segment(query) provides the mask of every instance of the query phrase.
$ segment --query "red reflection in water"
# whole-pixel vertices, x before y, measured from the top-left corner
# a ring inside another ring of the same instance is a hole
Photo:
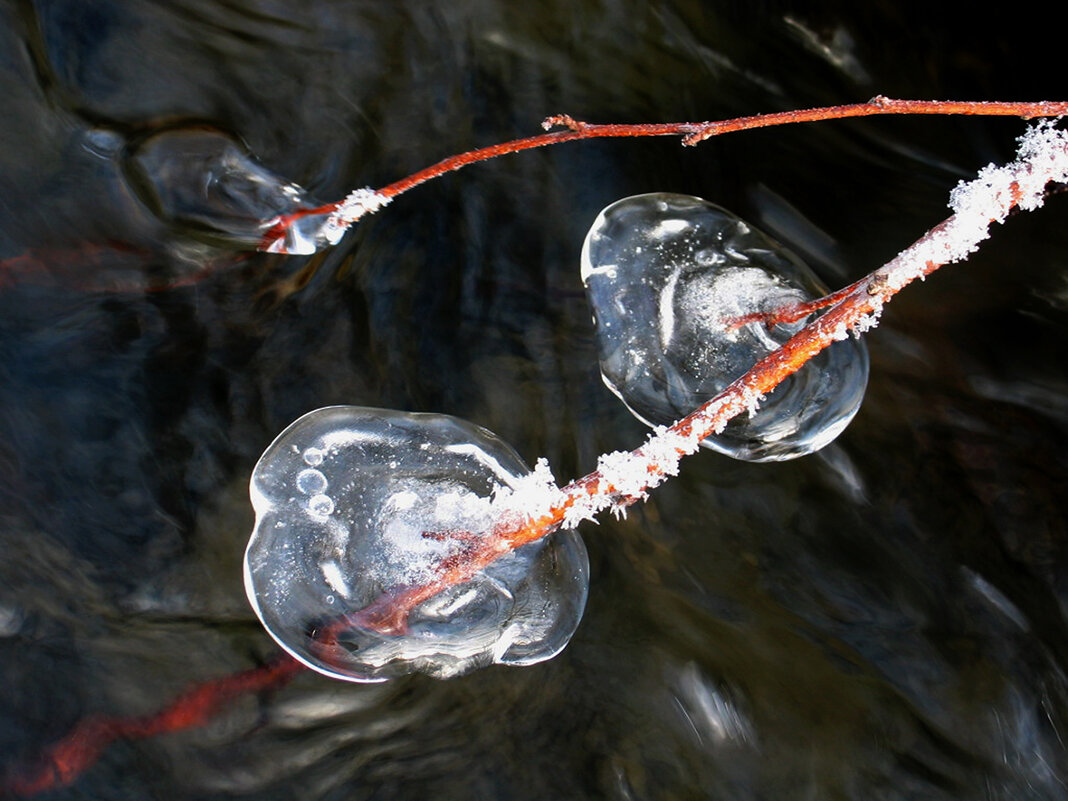
[[[95,716],[81,721],[66,736],[50,747],[31,764],[14,768],[0,786],[0,796],[27,796],[64,787],[72,783],[97,761],[109,744],[120,739],[140,739],[203,725],[226,707],[229,702],[242,695],[281,687],[307,668],[286,654],[280,655],[260,666],[194,685],[158,712],[145,716]]]

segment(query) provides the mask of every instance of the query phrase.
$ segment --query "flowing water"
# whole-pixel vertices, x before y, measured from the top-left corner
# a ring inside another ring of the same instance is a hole
[[[174,162],[141,158],[158,136],[211,134],[323,200],[392,181],[452,153],[536,132],[544,115],[565,112],[589,121],[701,120],[886,96],[1010,100],[1060,99],[1064,59],[1032,23],[909,2],[473,2],[4,0],[0,8],[0,574],[0,771],[14,772],[88,716],[151,714],[192,684],[255,666],[277,652],[244,598],[240,560],[254,521],[247,484],[260,453],[287,424],[317,406],[347,404],[456,415],[497,433],[531,464],[544,455],[561,480],[592,470],[599,453],[639,445],[646,430],[604,385],[578,263],[585,233],[602,207],[623,196],[659,191],[698,195],[743,217],[796,250],[829,286],[838,287],[878,266],[945,216],[948,190],[989,161],[1010,159],[1020,120],[877,118],[741,133],[685,149],[675,140],[577,142],[469,168],[412,191],[363,223],[332,252],[311,257],[247,253],[214,229],[209,198],[197,214],[178,214],[160,200],[153,179],[190,180]],[[748,464],[703,451],[626,519],[581,527],[590,558],[590,600],[572,643],[554,660],[530,667],[494,666],[447,682],[420,675],[360,686],[306,672],[278,691],[240,698],[202,728],[113,744],[92,767],[49,796],[64,799],[1061,799],[1068,793],[1068,548],[1063,493],[1068,436],[1065,347],[1068,300],[1066,204],[1056,197],[1042,211],[1012,218],[968,264],[950,267],[898,297],[868,340],[872,367],[866,399],[851,426],[824,452],[788,463]]]

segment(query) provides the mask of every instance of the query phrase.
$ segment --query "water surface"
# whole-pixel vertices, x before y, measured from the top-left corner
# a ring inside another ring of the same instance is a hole
[[[871,119],[744,133],[683,150],[676,141],[576,143],[474,167],[408,193],[324,256],[287,258],[239,252],[152,209],[128,168],[130,152],[159,131],[204,126],[228,135],[272,171],[330,200],[356,186],[385,184],[454,152],[536,132],[544,115],[565,112],[594,122],[707,119],[887,96],[1018,100],[1062,97],[1060,48],[1041,48],[1024,24],[932,12],[927,3],[546,2],[523,9],[506,2],[7,2],[0,12],[0,590],[0,759],[19,765],[87,716],[151,713],[191,683],[253,666],[276,652],[245,601],[239,563],[253,520],[246,487],[258,455],[288,423],[316,406],[351,404],[456,415],[495,431],[529,462],[545,455],[563,481],[592,469],[600,452],[637,446],[645,430],[603,385],[578,265],[583,237],[600,208],[623,196],[658,191],[699,195],[750,220],[804,256],[826,284],[837,287],[881,264],[945,216],[949,188],[989,161],[1010,158],[1019,120]],[[560,657],[532,668],[493,667],[447,683],[420,676],[358,687],[307,673],[279,692],[242,700],[203,729],[117,745],[56,799],[315,799],[1031,799],[1063,799],[1068,768],[1068,554],[1062,489],[1068,440],[1065,362],[1068,236],[1061,198],[1010,221],[976,257],[904,292],[868,340],[873,364],[866,401],[850,428],[823,454],[784,464],[746,464],[704,451],[628,518],[582,529],[591,558],[591,596],[579,631]]]

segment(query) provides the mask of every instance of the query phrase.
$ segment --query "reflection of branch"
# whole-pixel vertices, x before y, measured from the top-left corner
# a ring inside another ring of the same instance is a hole
[[[107,746],[117,739],[138,739],[203,725],[231,700],[248,692],[258,692],[279,687],[304,670],[304,666],[284,653],[261,666],[195,685],[158,712],[144,716],[114,717],[92,717],[82,720],[62,739],[50,747],[39,757],[35,769],[22,773],[15,772],[6,782],[0,783],[0,797],[8,795],[28,796],[69,785],[98,759]]]
[[[560,125],[564,130],[510,141],[452,156],[378,190],[358,189],[341,201],[280,216],[265,222],[265,232],[259,249],[274,252],[285,252],[286,235],[293,224],[310,216],[325,215],[323,242],[335,244],[345,229],[365,215],[376,211],[395,197],[420,184],[471,164],[530,149],[584,139],[661,136],[683,136],[683,145],[695,145],[709,138],[726,133],[787,124],[879,115],[959,115],[1012,116],[1025,118],[1054,117],[1068,114],[1068,102],[990,102],[898,100],[877,96],[864,103],[756,115],[721,121],[647,124],[594,124],[577,121],[567,115],[550,116],[542,122],[545,129]]]

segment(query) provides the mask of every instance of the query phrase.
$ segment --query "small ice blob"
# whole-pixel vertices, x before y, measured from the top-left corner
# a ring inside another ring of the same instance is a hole
[[[799,258],[734,215],[702,199],[681,194],[655,193],[624,198],[600,212],[585,240],[581,260],[582,278],[594,313],[603,381],[639,419],[652,426],[669,424],[695,410],[799,330],[808,320],[769,329],[759,322],[732,329],[730,319],[824,296],[826,289]],[[751,461],[785,460],[808,454],[830,443],[848,424],[860,406],[868,377],[867,347],[857,339],[835,342],[776,388],[753,414],[736,417],[721,434],[707,438],[702,444],[733,457]]]
[[[389,593],[429,584],[491,534],[501,507],[490,499],[505,497],[530,470],[510,447],[486,430],[453,417],[336,405],[314,411],[295,421],[267,448],[253,472],[250,492],[257,519],[245,556],[245,583],[250,602],[271,636],[294,657],[325,675],[357,682],[380,681],[418,670],[444,679],[492,663],[526,665],[549,659],[565,646],[580,621],[588,589],[588,560],[582,540],[575,531],[563,530],[500,557],[470,579],[441,592],[412,609],[403,635],[352,627],[349,618]],[[330,648],[324,648],[324,632],[330,632]]]
[[[318,205],[302,188],[274,173],[253,159],[247,150],[226,133],[205,127],[184,127],[156,132],[132,144],[126,155],[125,171],[131,185],[146,205],[160,218],[191,236],[228,247],[255,249],[262,243],[266,223],[278,216],[312,208]],[[291,253],[312,253],[319,247],[318,232],[330,215],[310,214],[294,223],[289,233]]]

